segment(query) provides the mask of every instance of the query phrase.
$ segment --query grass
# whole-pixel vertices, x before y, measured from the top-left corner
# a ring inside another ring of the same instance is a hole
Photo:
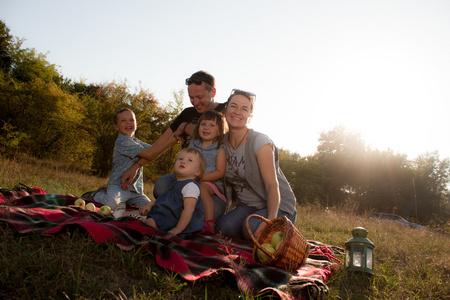
[[[93,190],[106,185],[108,178],[102,178],[89,175],[90,171],[87,167],[69,165],[64,162],[47,159],[43,160],[24,156],[14,160],[5,159],[0,156],[0,187],[11,188],[18,184],[19,182],[32,187],[34,185],[43,189],[48,193],[57,194],[71,194],[77,196],[81,196],[84,192]],[[153,183],[146,182],[144,185],[144,193],[151,198],[153,193]]]
[[[223,273],[193,282],[187,282],[177,275],[158,266],[152,254],[144,248],[136,248],[130,251],[123,251],[114,246],[99,246],[86,233],[77,231],[46,236],[18,235],[5,224],[0,223],[0,299],[254,299],[248,295],[239,293],[233,276]],[[450,299],[450,234],[440,231],[427,229],[421,231],[372,220],[366,215],[358,215],[354,203],[344,207],[327,209],[312,205],[299,206],[296,226],[306,238],[341,247],[351,236],[351,229],[358,226],[365,227],[369,232],[368,238],[375,244],[375,265],[374,276],[348,272],[342,268],[327,282],[330,291],[323,299]],[[106,184],[107,179],[90,176],[87,169],[82,169],[49,160],[45,161],[26,158],[21,158],[17,161],[0,158],[0,186],[10,188],[20,182],[30,186],[36,185],[49,193],[80,195],[85,192]],[[152,183],[146,183],[146,194],[151,195]],[[255,299],[266,299],[265,295],[259,295]]]
[[[368,237],[375,245],[375,275],[370,277],[362,276],[344,270],[335,274],[327,284],[331,288],[326,299],[450,299],[450,235],[440,231],[428,230],[418,230],[394,224],[379,222],[371,219],[366,215],[357,215],[354,209],[346,207],[339,209],[325,210],[317,206],[299,207],[296,225],[306,238],[320,241],[329,244],[344,247],[345,241],[351,237],[351,229],[360,225],[368,230]]]

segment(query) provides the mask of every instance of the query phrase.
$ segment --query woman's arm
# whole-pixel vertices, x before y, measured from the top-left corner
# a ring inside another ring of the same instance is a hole
[[[224,148],[221,148],[216,158],[216,170],[213,171],[205,174],[203,177],[203,181],[215,181],[220,179],[224,177],[225,176],[226,166],[226,156]]]
[[[267,200],[268,216],[268,220],[272,220],[277,218],[279,208],[281,199],[279,188],[279,184],[275,167],[275,158],[273,146],[272,144],[266,144],[261,148],[257,154],[257,159],[259,167],[265,186],[268,198]],[[264,227],[265,223],[263,223],[259,227],[255,234],[259,234],[259,231]]]
[[[195,197],[184,197],[183,202],[184,208],[182,212],[179,220],[176,226],[169,231],[169,233],[176,235],[182,232],[189,224],[191,220],[196,206],[197,200]]]

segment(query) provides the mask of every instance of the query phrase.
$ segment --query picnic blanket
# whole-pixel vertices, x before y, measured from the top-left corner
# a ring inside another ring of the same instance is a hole
[[[235,277],[239,290],[254,295],[269,291],[283,299],[296,299],[319,298],[329,290],[325,282],[339,267],[340,262],[335,256],[343,253],[341,248],[327,245],[313,241],[309,241],[312,247],[306,263],[295,273],[289,273],[282,269],[262,265],[255,262],[252,257],[252,243],[247,241],[232,239],[223,236],[205,232],[175,236],[165,232],[153,229],[142,222],[131,217],[116,219],[112,216],[105,216],[97,211],[89,211],[73,204],[77,197],[69,195],[46,194],[42,191],[38,191],[22,198],[7,197],[4,193],[0,193],[0,221],[6,222],[13,229],[22,234],[55,234],[64,230],[72,230],[76,228],[82,228],[87,231],[94,241],[100,244],[114,243],[123,250],[129,250],[138,245],[143,245],[155,255],[157,264],[180,275],[184,279],[191,281],[224,271],[232,273]],[[98,208],[100,204],[94,202]]]

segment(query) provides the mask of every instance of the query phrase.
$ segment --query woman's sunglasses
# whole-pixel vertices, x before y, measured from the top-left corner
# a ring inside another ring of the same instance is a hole
[[[246,91],[238,89],[233,89],[230,95],[230,96],[235,94],[239,94],[249,97],[247,98],[253,97],[254,99],[252,100],[256,100],[256,94],[255,94],[251,92]]]

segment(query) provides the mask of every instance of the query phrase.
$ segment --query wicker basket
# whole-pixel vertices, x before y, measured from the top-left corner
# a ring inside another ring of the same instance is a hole
[[[268,265],[285,269],[290,272],[297,270],[305,262],[307,257],[308,257],[310,246],[307,241],[294,226],[291,221],[284,216],[278,218],[270,221],[258,215],[249,215],[246,220],[246,226],[248,233],[254,244],[253,253],[253,259],[258,262]],[[278,231],[284,232],[279,248],[273,254],[266,250],[261,245],[265,243],[269,243],[273,234]],[[249,222],[250,218],[257,218],[266,223],[266,225],[259,235],[257,241],[255,238],[249,227],[248,221]],[[260,261],[257,255],[258,248],[270,257],[264,262]]]

